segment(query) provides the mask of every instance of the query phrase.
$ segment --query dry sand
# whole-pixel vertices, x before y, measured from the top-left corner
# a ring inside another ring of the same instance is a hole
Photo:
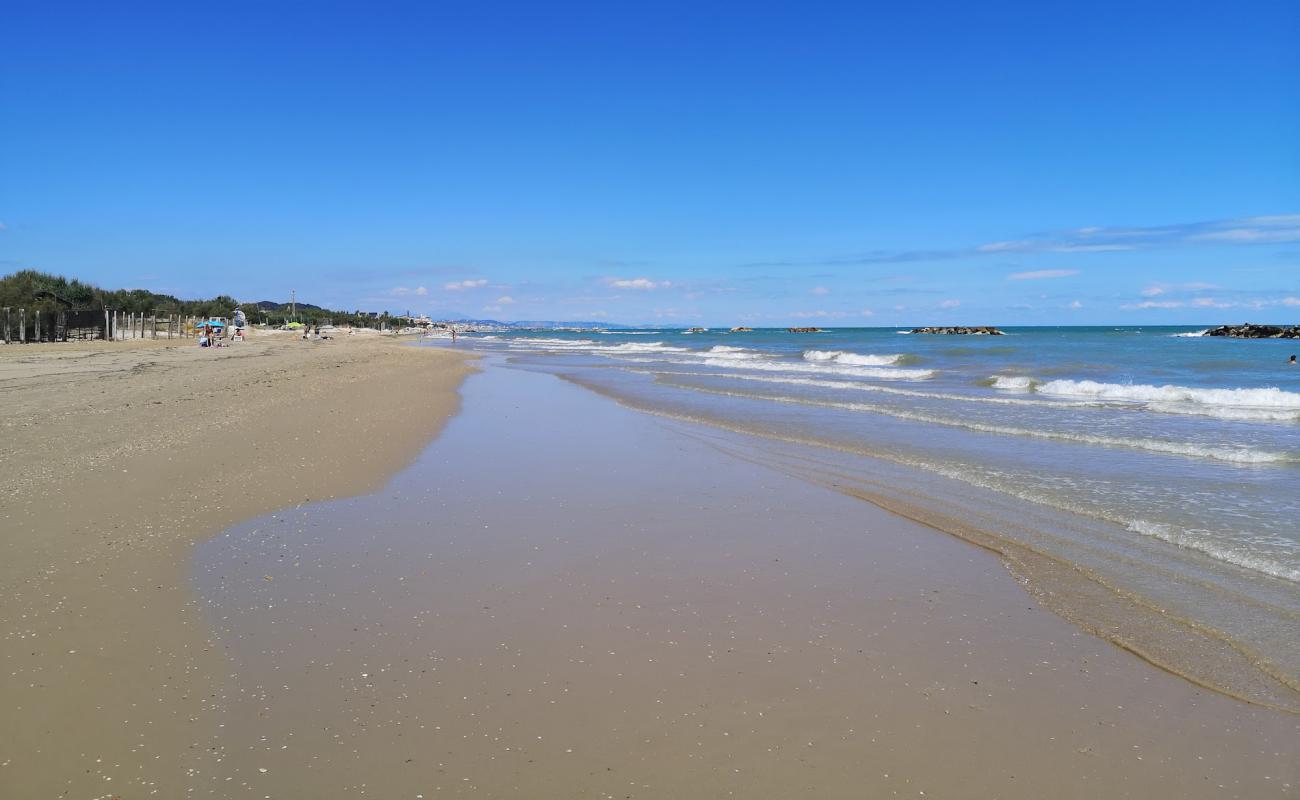
[[[186,580],[193,545],[237,521],[284,506],[372,490],[420,451],[459,404],[456,389],[468,369],[461,356],[386,338],[357,336],[317,342],[257,333],[229,348],[199,349],[193,340],[0,346],[0,798],[184,796],[220,729],[211,704],[228,665],[215,652]]]

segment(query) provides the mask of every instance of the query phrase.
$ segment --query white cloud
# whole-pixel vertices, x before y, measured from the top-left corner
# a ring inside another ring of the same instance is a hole
[[[1078,300],[1074,300],[1067,306],[1071,309],[1079,309],[1083,308],[1083,304]]]
[[[1293,307],[1300,306],[1300,298],[1292,296],[1287,296],[1289,297],[1282,298],[1280,302],[1284,305]]]
[[[863,316],[873,316],[875,312],[871,309],[864,309],[859,313]]]
[[[1043,270],[1027,271],[1010,274],[1006,277],[1011,280],[1030,280],[1060,278],[1077,275],[1080,271],[1071,269],[1047,269]]]
[[[498,313],[502,311],[502,307],[498,305],[489,305],[483,307],[483,311],[487,312]]]
[[[1121,306],[1122,309],[1165,309],[1182,308],[1187,304],[1182,301],[1173,300],[1171,301],[1151,301],[1149,300],[1134,304],[1126,304]]]
[[[605,283],[613,288],[619,289],[642,290],[651,290],[671,287],[671,281],[656,281],[643,277],[636,278],[606,278]]]
[[[961,305],[961,301],[957,299],[948,299],[938,303],[938,308],[943,309],[953,309],[958,307]]]
[[[390,290],[389,294],[396,297],[419,296],[426,296],[428,292],[427,288],[423,286],[413,287],[396,287]]]
[[[488,281],[485,279],[466,279],[464,280],[445,283],[443,288],[449,291],[457,291],[469,289],[480,288],[487,285]]]
[[[495,302],[499,305],[508,305],[516,303],[515,299],[509,296],[500,296]]]
[[[818,286],[811,289],[810,292],[815,295],[825,295],[829,294],[829,289],[823,286]]]
[[[1156,297],[1172,292],[1190,292],[1219,289],[1219,285],[1203,282],[1190,282],[1186,283],[1164,283],[1152,284],[1142,290],[1140,294],[1145,297]]]
[[[814,310],[816,311],[808,311],[790,312],[789,316],[802,319],[809,318],[841,318],[849,316],[848,312],[840,311]]]

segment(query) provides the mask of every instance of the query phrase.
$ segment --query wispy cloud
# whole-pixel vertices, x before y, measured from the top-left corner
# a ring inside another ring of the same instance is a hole
[[[1173,309],[1195,308],[1210,309],[1236,309],[1259,310],[1283,306],[1288,307],[1300,307],[1300,297],[1291,296],[1267,298],[1251,297],[1241,298],[1202,296],[1185,299],[1146,300],[1139,302],[1120,305],[1123,310]]]
[[[1152,284],[1143,289],[1140,294],[1145,297],[1153,297],[1182,292],[1193,292],[1218,289],[1218,285],[1202,282],[1191,282],[1187,283],[1162,283]]]
[[[955,299],[947,299],[939,303],[937,307],[940,309],[955,309],[961,305],[961,300]]]
[[[635,278],[607,278],[603,281],[612,288],[619,289],[645,291],[672,287],[671,281],[657,281],[642,277]]]
[[[512,297],[507,295],[497,298],[496,303],[499,305],[506,305],[515,304],[516,300]]]
[[[479,288],[486,286],[488,282],[486,279],[465,279],[465,280],[449,282],[444,285],[444,289],[450,291],[458,291]]]
[[[1028,271],[1009,274],[1007,279],[1016,281],[1029,280],[1063,278],[1079,274],[1079,270],[1069,269],[1047,269],[1041,270]]]
[[[830,290],[826,287],[822,286],[816,286],[810,290],[810,293],[816,295],[825,295],[829,294]]]
[[[881,250],[803,261],[759,262],[741,265],[747,267],[843,266],[931,261],[995,255],[1044,253],[1093,253],[1140,250],[1180,246],[1300,242],[1300,214],[1243,217],[1157,226],[1094,226],[1035,233],[1017,239],[989,242],[969,247],[945,249]]]
[[[1300,214],[1234,218],[1159,226],[1103,227],[1087,227],[1032,235],[1019,240],[989,243],[975,248],[979,253],[1072,252],[1094,252],[1112,250],[1132,250],[1200,243],[1230,243],[1287,242],[1300,241]]]

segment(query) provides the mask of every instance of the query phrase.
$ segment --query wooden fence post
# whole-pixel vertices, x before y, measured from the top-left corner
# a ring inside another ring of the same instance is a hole
[[[19,310],[20,319],[19,323],[20,327],[20,343],[27,344],[26,331],[26,319],[25,308]]]
[[[37,343],[41,343],[41,322],[40,311],[38,308],[35,313],[35,340]]]

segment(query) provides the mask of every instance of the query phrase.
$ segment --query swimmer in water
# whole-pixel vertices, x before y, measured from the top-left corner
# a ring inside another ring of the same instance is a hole
[[[1290,365],[1297,365],[1297,355],[1291,355],[1287,363]]]

